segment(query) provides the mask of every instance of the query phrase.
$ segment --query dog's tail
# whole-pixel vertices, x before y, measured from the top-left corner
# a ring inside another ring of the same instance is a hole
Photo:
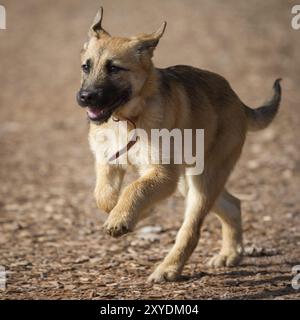
[[[281,99],[281,87],[280,83],[281,79],[277,79],[274,83],[273,87],[274,91],[273,97],[269,101],[259,108],[253,109],[245,105],[245,111],[247,116],[248,122],[248,131],[257,131],[266,128],[272,121],[276,115],[278,111]]]

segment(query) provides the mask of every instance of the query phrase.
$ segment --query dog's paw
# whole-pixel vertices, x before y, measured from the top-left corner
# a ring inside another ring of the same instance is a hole
[[[117,237],[121,236],[133,230],[130,222],[122,215],[116,215],[112,213],[111,213],[108,218],[104,224],[104,228],[105,232],[111,236],[116,237]]]
[[[235,252],[234,253],[228,254],[218,254],[211,258],[208,263],[208,266],[214,268],[226,267],[230,267],[237,266],[240,262],[242,259],[242,254]]]
[[[177,267],[172,265],[166,266],[165,266],[162,264],[161,263],[149,277],[148,280],[148,282],[153,283],[161,283],[166,282],[175,281],[179,278],[180,274]]]

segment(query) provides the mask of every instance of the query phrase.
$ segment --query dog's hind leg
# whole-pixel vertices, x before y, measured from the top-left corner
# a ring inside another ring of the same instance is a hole
[[[240,200],[233,196],[228,191],[224,190],[217,200],[212,210],[217,216],[221,222],[222,226],[222,247],[219,253],[211,259],[208,263],[209,267],[214,267],[235,266],[241,261],[243,252],[242,237],[241,214]]]

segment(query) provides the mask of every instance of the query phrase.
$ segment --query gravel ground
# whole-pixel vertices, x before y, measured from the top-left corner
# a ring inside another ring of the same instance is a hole
[[[213,214],[206,219],[199,245],[186,266],[181,281],[160,285],[149,285],[145,281],[155,264],[162,260],[173,243],[182,218],[183,200],[176,194],[157,208],[152,216],[140,224],[134,232],[119,239],[112,239],[103,233],[101,226],[106,216],[96,208],[92,193],[94,184],[93,159],[88,147],[87,138],[88,127],[83,111],[76,106],[75,95],[79,85],[79,52],[90,23],[99,4],[97,0],[24,0],[1,1],[6,7],[8,15],[8,29],[0,32],[0,145],[0,263],[7,271],[7,288],[0,292],[1,299],[101,299],[105,298],[132,299],[156,298],[183,299],[300,299],[300,291],[292,288],[292,267],[300,263],[299,183],[300,179],[299,137],[300,31],[295,31],[290,27],[292,1],[282,0],[264,1],[202,0],[101,1],[105,9],[104,25],[112,34],[126,35],[155,30],[163,20],[168,20],[168,29],[156,52],[155,63],[160,67],[176,64],[189,64],[218,72],[227,78],[245,103],[256,107],[270,96],[273,80],[278,77],[283,77],[283,100],[280,114],[271,127],[262,132],[249,135],[242,157],[229,182],[229,189],[243,200],[243,226],[245,234],[246,257],[239,267],[214,270],[207,268],[206,261],[220,249],[220,226]],[[135,175],[130,172],[127,182]],[[143,230],[145,226],[157,227]]]

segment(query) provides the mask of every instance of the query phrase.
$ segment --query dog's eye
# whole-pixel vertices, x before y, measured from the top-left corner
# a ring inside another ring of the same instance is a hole
[[[81,66],[81,67],[84,73],[88,74],[90,71],[90,63],[88,62],[84,64]]]
[[[114,65],[110,65],[109,67],[108,65],[108,72],[111,73],[119,73],[121,71],[126,71],[127,69]]]

